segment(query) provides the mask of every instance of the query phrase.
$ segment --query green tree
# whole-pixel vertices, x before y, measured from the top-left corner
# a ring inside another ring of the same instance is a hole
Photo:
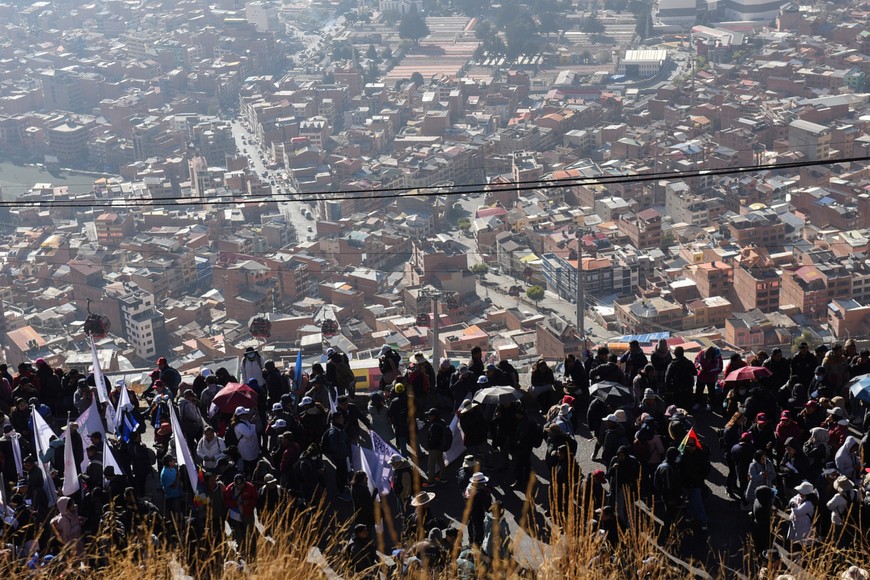
[[[416,85],[415,86],[419,87],[425,84],[425,81],[421,73],[417,72],[413,72],[409,80]]]
[[[543,287],[536,285],[532,285],[526,289],[526,296],[531,300],[537,304],[541,300],[545,297],[545,290]]]
[[[462,218],[458,220],[457,225],[459,229],[465,232],[469,230],[471,226],[471,221],[467,218]]]
[[[601,34],[606,30],[598,15],[597,11],[592,11],[583,21],[581,31],[590,35],[596,36]]]
[[[810,352],[813,352],[814,350],[820,343],[814,335],[809,330],[804,330],[799,336],[794,339],[791,350],[793,355],[799,351],[799,345],[803,342],[807,342]]]
[[[537,25],[529,14],[523,14],[518,17],[506,27],[505,31],[507,55],[510,58],[514,58],[523,54],[530,54],[536,52],[537,48]]]
[[[481,276],[481,277],[488,273],[489,269],[488,265],[484,263],[478,263],[471,266],[470,271],[475,274]]]
[[[370,44],[366,52],[366,57],[370,60],[377,62],[379,57],[378,52],[376,48],[373,44]]]
[[[492,34],[496,32],[492,25],[489,21],[481,21],[477,26],[475,30],[475,37],[480,40],[487,40]]]
[[[413,10],[403,15],[399,24],[398,30],[400,38],[411,40],[415,45],[419,44],[419,40],[429,35],[430,31],[424,19],[416,10]]]

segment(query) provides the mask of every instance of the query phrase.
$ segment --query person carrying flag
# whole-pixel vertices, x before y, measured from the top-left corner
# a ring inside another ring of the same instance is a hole
[[[681,454],[679,459],[680,477],[688,504],[687,509],[687,517],[704,532],[708,531],[708,520],[703,501],[706,487],[706,479],[711,469],[709,453],[701,444],[693,428],[691,428],[684,438],[678,448]]]

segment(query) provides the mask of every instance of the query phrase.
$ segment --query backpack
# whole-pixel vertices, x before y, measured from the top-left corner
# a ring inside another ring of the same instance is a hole
[[[650,445],[645,441],[635,440],[633,444],[633,451],[636,458],[643,464],[647,464],[651,455]]]
[[[539,425],[535,424],[534,438],[532,440],[532,448],[534,449],[539,447],[544,441],[545,437],[544,430]]]
[[[446,452],[450,450],[453,444],[454,436],[452,431],[449,426],[443,425],[440,448],[441,452]]]
[[[676,488],[679,484],[676,469],[671,465],[664,463],[659,465],[654,474],[653,481],[653,487],[655,492],[666,499],[674,496]]]
[[[235,432],[234,427],[231,423],[227,428],[224,435],[224,441],[227,447],[233,446],[237,446],[239,441],[237,434]]]

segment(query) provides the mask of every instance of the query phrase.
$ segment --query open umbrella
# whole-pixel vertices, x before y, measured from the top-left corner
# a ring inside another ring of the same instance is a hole
[[[620,383],[609,381],[601,381],[590,386],[590,395],[610,405],[619,405],[632,400],[632,394],[629,388]]]
[[[851,394],[854,398],[865,402],[870,403],[870,374],[865,374],[854,377],[849,383],[849,389]]]
[[[257,406],[258,395],[254,390],[245,384],[237,383],[229,383],[216,394],[213,400],[213,404],[222,412],[227,413],[233,413],[237,407],[241,406],[253,409]]]
[[[729,373],[725,378],[725,382],[750,381],[757,381],[772,375],[771,371],[765,367],[757,366],[745,366]]]
[[[483,404],[500,404],[506,402],[511,402],[522,398],[523,392],[510,386],[496,386],[482,389],[477,392],[473,397],[473,401]]]

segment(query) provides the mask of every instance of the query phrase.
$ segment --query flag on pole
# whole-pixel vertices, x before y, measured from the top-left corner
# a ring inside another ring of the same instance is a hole
[[[294,371],[294,386],[296,391],[300,390],[302,383],[302,353],[300,349],[297,354]]]
[[[337,412],[337,393],[335,397],[333,395],[333,388],[329,386],[323,386],[327,391],[329,401],[330,411],[330,415],[331,415]]]
[[[133,414],[134,407],[128,393],[125,381],[119,380],[115,384],[120,387],[120,391],[118,401],[118,405],[115,416],[115,432],[124,442],[128,442],[132,434],[138,430],[139,424]]]
[[[378,454],[374,451],[355,444],[351,446],[352,448],[352,457],[354,470],[362,470],[367,474],[368,486],[370,493],[377,489],[381,495],[386,495],[390,493],[390,479],[388,475],[384,478],[384,471]],[[381,501],[378,496],[375,501]]]
[[[176,414],[173,404],[168,405],[170,414],[170,418],[178,464],[185,467],[190,481],[191,489],[195,492],[198,486],[198,480],[197,467],[193,459],[189,448],[183,434],[180,422]]]
[[[700,441],[693,427],[692,427],[683,439],[679,446],[678,445],[678,449],[682,454],[684,452],[687,445],[690,441],[694,442],[694,446],[701,450],[702,446]]]
[[[93,337],[90,340],[91,344],[92,358],[93,373],[96,387],[100,402],[103,403],[109,401],[108,395],[105,384],[105,380],[100,366],[99,359]]]
[[[83,437],[89,437],[91,433],[98,432],[105,436],[105,429],[101,421],[96,398],[92,398],[90,406],[80,415],[76,421],[79,426],[79,431]]]
[[[466,449],[463,440],[463,433],[459,424],[459,419],[455,415],[448,428],[453,432],[453,441],[450,449],[444,453],[443,459],[445,466],[449,466],[455,460],[464,455]]]
[[[72,438],[67,438],[64,445],[64,476],[62,488],[62,492],[64,496],[70,496],[80,490],[79,474],[74,455],[73,444]],[[69,432],[69,420],[67,426],[67,432]]]
[[[124,472],[115,458],[108,441],[108,438],[104,438],[103,447],[103,463],[104,467],[113,467],[116,474],[123,474]]]
[[[49,506],[55,506],[57,499],[57,494],[53,480],[50,475],[50,470],[44,461],[45,452],[49,449],[51,435],[56,435],[51,428],[45,421],[43,417],[37,412],[33,412],[34,446],[38,463],[37,463],[43,474],[44,482],[44,488],[48,501]]]

